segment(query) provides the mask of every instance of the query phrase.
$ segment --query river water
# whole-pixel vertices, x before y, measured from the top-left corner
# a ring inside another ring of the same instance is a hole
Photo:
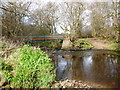
[[[58,50],[53,56],[53,60],[55,61],[55,65],[57,69],[56,73],[57,75],[56,79],[59,80],[69,79],[72,80],[83,81],[92,84],[96,84],[100,85],[104,87],[111,88],[115,88],[120,87],[120,58],[118,54],[120,53],[120,52],[109,51],[101,50],[92,50],[74,51],[68,51]]]

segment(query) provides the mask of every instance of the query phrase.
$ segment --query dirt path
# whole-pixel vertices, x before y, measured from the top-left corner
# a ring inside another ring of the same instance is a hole
[[[110,48],[110,45],[106,44],[110,41],[105,40],[101,40],[97,38],[87,38],[87,40],[91,42],[93,44],[94,48],[92,49],[106,49]]]

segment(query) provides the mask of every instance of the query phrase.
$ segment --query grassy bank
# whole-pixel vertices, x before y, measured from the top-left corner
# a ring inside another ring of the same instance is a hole
[[[56,48],[60,49],[62,47],[62,43],[61,42],[63,41],[43,41],[39,42],[35,42],[35,44],[33,45],[40,47],[52,48]]]
[[[120,51],[120,43],[118,43],[111,41],[113,42],[109,42],[108,45],[111,47],[107,48],[107,49]]]

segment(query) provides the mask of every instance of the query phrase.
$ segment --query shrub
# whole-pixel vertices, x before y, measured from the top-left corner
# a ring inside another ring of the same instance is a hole
[[[41,42],[37,45],[41,47],[54,48],[61,48],[62,47],[62,43],[61,45],[60,41],[44,41],[46,42]]]
[[[93,46],[90,42],[85,39],[78,39],[78,40],[74,42],[74,48],[80,49],[78,48],[83,49],[92,49],[93,47]]]
[[[55,78],[55,72],[54,65],[52,63],[51,59],[46,55],[45,55],[43,51],[39,50],[36,49],[36,50],[29,46],[26,45],[22,47],[23,48],[18,49],[11,54],[7,60],[6,59],[4,64],[2,61],[2,69],[4,76],[3,74],[4,79],[5,79],[11,83],[9,84],[13,87],[18,88],[22,87],[20,88],[37,88],[50,87],[50,86],[52,82]],[[8,69],[4,67],[9,67],[7,66],[11,66],[12,69],[8,68]],[[9,69],[11,70],[8,70]]]

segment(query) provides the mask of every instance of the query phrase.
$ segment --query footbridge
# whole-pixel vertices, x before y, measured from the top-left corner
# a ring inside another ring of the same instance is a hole
[[[16,39],[19,40],[26,41],[24,42],[31,41],[57,41],[64,40],[66,38],[64,36],[60,35],[47,35],[43,36],[16,36]]]

